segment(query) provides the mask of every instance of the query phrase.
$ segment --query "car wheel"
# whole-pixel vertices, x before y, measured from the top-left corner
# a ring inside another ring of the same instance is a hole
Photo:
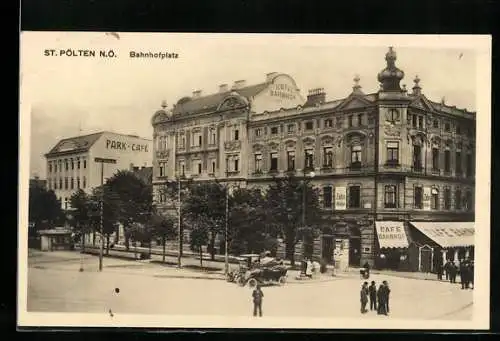
[[[254,278],[252,278],[247,281],[249,282],[247,282],[249,287],[252,288],[256,287],[257,285],[258,284],[256,279]]]
[[[285,276],[281,276],[278,280],[279,285],[285,285],[286,283],[286,278]]]

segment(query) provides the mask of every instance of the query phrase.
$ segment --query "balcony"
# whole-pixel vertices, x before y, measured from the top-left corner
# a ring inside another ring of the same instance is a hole
[[[431,170],[431,174],[434,175],[439,176],[441,174],[441,170],[437,168],[432,168]]]
[[[350,171],[360,171],[362,169],[362,165],[361,162],[357,161],[356,162],[352,162],[350,166],[348,167]]]
[[[169,157],[169,150],[157,150],[156,153],[156,158],[161,159],[168,159]]]
[[[399,162],[399,160],[387,160],[384,165],[384,168],[391,169],[397,169],[401,168],[401,166]]]
[[[411,172],[416,173],[422,174],[424,173],[424,169],[420,163],[414,163],[411,168]]]

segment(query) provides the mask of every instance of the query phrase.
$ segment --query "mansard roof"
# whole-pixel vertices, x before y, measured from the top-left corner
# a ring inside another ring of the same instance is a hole
[[[71,151],[72,153],[81,152],[85,152],[89,150],[92,146],[105,132],[98,132],[98,133],[62,139],[45,155],[47,157],[56,154],[62,153],[66,151]]]
[[[241,89],[231,89],[227,91],[212,94],[196,98],[184,97],[178,101],[173,110],[173,115],[184,114],[190,114],[216,110],[226,96],[230,95],[233,91],[248,99],[256,95],[266,88],[270,84],[265,82],[261,83],[240,88]]]

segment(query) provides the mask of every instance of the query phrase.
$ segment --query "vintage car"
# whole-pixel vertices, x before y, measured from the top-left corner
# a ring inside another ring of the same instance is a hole
[[[228,281],[238,283],[238,285],[243,286],[247,285],[252,288],[259,284],[265,284],[276,283],[282,285],[286,284],[287,272],[287,268],[280,262],[274,259],[269,259],[269,257],[262,263],[260,255],[255,254],[245,254],[238,257],[239,261],[239,268],[228,275]]]

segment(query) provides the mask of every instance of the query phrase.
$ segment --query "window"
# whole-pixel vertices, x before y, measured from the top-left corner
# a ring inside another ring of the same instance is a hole
[[[197,161],[197,173],[200,174],[202,173],[202,165],[201,161]]]
[[[49,173],[52,172],[52,164],[50,161],[48,164],[49,169]]]
[[[323,188],[323,204],[324,208],[331,209],[332,207],[332,205],[333,191],[331,186],[327,186]]]
[[[448,132],[451,130],[450,124],[451,123],[447,122],[445,124],[445,131]]]
[[[239,170],[239,160],[238,156],[229,156],[226,160],[226,161],[227,170],[230,172],[238,172]]]
[[[308,149],[306,150],[305,151],[305,166],[304,164],[305,169],[313,169],[314,167],[314,152],[312,149]]]
[[[64,189],[66,189],[67,191],[68,187],[68,179],[66,176],[64,179]]]
[[[81,178],[77,177],[77,189],[80,189],[80,179]]]
[[[74,189],[74,179],[73,176],[70,180],[70,189]]]
[[[358,114],[358,124],[356,125],[361,126],[363,125],[363,114]]]
[[[323,151],[324,159],[323,163],[323,167],[328,168],[334,167],[333,166],[333,148],[331,147],[324,147]]]
[[[353,117],[354,116],[350,115],[348,117],[348,126],[349,128],[353,127]]]
[[[181,161],[180,160],[179,165],[180,174],[183,175],[185,174],[186,167],[185,165],[185,161]]]
[[[439,193],[438,189],[433,187],[431,190],[431,209],[436,210],[440,209],[439,208]]]
[[[162,162],[160,163],[159,164],[159,176],[162,177],[166,176],[166,172],[165,172],[166,170],[164,168],[164,163]]]
[[[211,173],[214,174],[216,170],[216,162],[217,161],[213,160],[211,162]]]
[[[397,109],[389,109],[388,114],[387,121],[391,122],[393,123],[399,119],[399,114]]]
[[[460,135],[461,133],[461,127],[458,123],[456,126],[456,134]]]
[[[179,147],[183,149],[183,147],[184,149],[186,144],[186,140],[185,136],[181,136],[180,139]]]
[[[447,173],[451,172],[450,171],[450,152],[449,150],[445,150],[444,155],[444,171]]]
[[[80,159],[77,159],[77,169],[80,169],[81,165]]]
[[[87,186],[86,182],[86,178],[84,175],[83,179],[83,183],[82,187],[85,188],[86,188],[86,184]]]
[[[192,146],[195,147],[201,146],[201,141],[202,143],[201,137],[201,133],[199,132],[193,132],[192,137]]]
[[[294,124],[290,124],[287,126],[287,130],[288,134],[290,134],[294,133],[295,129],[295,125]]]
[[[74,161],[75,160],[71,159],[71,169],[74,170]]]
[[[360,208],[360,186],[353,186],[349,187],[349,207],[352,208]]]
[[[210,145],[215,145],[216,143],[216,130],[213,128],[211,128],[210,131],[210,136],[209,134],[210,138],[209,141]]]
[[[435,171],[439,170],[439,149],[435,148],[433,148],[432,151],[432,170]]]
[[[57,179],[54,179],[53,184],[53,189],[56,190],[57,188]]]
[[[466,159],[466,173],[467,177],[471,177],[472,175],[472,169],[473,165],[472,160],[472,156],[471,154],[467,154]]]
[[[86,160],[83,160],[83,168],[86,169],[87,168],[87,164]]]
[[[331,119],[325,119],[324,123],[324,127],[326,128],[330,128],[333,127],[333,120]]]
[[[435,119],[434,121],[433,119],[433,128],[439,128],[439,120]]]
[[[271,154],[270,152],[270,169],[271,171],[275,171],[278,170],[278,154],[276,152],[272,152]]]
[[[387,142],[387,163],[390,164],[394,165],[399,163],[399,142]]]
[[[462,209],[462,194],[460,189],[458,187],[455,192],[455,208],[458,210]]]
[[[423,191],[422,187],[415,187],[414,190],[414,207],[418,209],[422,209],[423,205]]]
[[[305,130],[312,130],[313,128],[313,122],[311,121],[309,121],[305,123]]]
[[[68,160],[66,159],[64,159],[65,166],[65,170],[68,171],[69,167],[68,168],[69,164],[68,166]]]
[[[354,145],[356,146],[352,146],[351,153],[351,167],[360,167],[361,165],[361,146],[359,145]]]
[[[63,180],[61,177],[59,180],[59,189],[63,189]]]
[[[239,131],[240,130],[236,129],[234,131],[234,140],[237,141],[239,140]]]
[[[413,148],[413,169],[416,171],[421,171],[422,169],[422,163],[421,146],[417,145],[414,145]]]
[[[234,160],[234,167],[233,167],[235,172],[238,172],[239,170],[239,160],[240,159],[236,158]]]
[[[423,118],[424,117],[420,116],[418,118],[418,126],[419,128],[423,128]]]
[[[262,154],[255,154],[255,172],[261,172],[262,170]]]
[[[287,154],[287,169],[290,170],[294,170],[295,168],[295,152],[293,151],[288,151]]]
[[[67,209],[68,207],[68,199],[66,196],[64,199],[64,209]]]
[[[451,193],[450,188],[445,188],[444,191],[444,207],[446,210],[450,210],[451,208]]]
[[[413,127],[417,127],[417,115],[412,115],[412,125]]]
[[[198,146],[202,146],[202,138],[201,133],[198,137]]]
[[[341,117],[336,117],[336,127],[339,128],[342,126],[342,121]]]
[[[472,197],[472,193],[469,189],[466,193],[464,204],[464,208],[468,211],[471,211],[473,208]]]
[[[271,127],[271,134],[274,135],[278,134],[278,127]]]
[[[455,162],[456,174],[457,176],[462,174],[462,161],[461,152],[456,152],[456,158]]]
[[[396,208],[396,186],[394,185],[387,185],[385,186],[384,203],[384,207],[387,208]]]
[[[255,136],[258,137],[262,135],[262,131],[261,128],[257,128],[253,131],[255,132]]]

